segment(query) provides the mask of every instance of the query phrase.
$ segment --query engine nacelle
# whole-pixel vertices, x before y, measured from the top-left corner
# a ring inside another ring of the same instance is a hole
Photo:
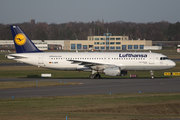
[[[104,70],[105,75],[112,76],[120,76],[121,75],[121,71],[120,67],[106,67]]]

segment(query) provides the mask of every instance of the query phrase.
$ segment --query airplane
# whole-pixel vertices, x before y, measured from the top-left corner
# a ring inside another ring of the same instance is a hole
[[[84,71],[88,71],[93,73],[89,76],[92,79],[98,79],[102,76],[98,73],[103,73],[108,76],[123,76],[127,75],[127,71],[150,71],[151,78],[153,79],[154,77],[154,71],[157,70],[164,70],[173,68],[176,64],[172,60],[168,59],[165,55],[159,53],[145,52],[44,52],[39,50],[28,37],[19,26],[13,25],[10,26],[17,54],[9,54],[5,56],[9,59],[11,59],[20,62],[46,68],[59,70]]]

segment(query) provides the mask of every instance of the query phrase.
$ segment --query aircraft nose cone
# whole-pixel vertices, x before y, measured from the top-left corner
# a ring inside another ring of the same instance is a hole
[[[170,65],[172,68],[176,66],[176,63],[173,61],[172,60]]]

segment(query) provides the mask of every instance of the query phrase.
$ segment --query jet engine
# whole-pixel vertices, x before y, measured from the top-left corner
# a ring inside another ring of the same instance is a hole
[[[103,72],[106,74],[104,75],[113,76],[126,76],[127,75],[127,71],[123,70],[122,71],[120,67],[106,67]]]
[[[120,76],[121,75],[121,71],[120,67],[106,67],[104,70],[105,75],[112,76]]]

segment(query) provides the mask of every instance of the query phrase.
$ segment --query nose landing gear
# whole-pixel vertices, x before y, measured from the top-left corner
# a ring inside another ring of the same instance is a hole
[[[151,76],[151,79],[154,79],[154,71],[151,70],[150,72]]]

